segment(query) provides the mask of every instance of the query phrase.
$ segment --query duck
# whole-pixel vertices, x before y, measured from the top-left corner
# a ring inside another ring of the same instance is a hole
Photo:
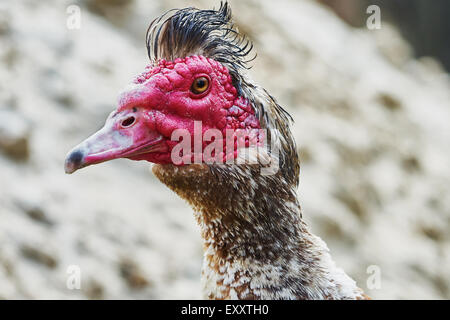
[[[65,162],[65,172],[70,174],[82,168],[120,158],[152,163],[152,173],[163,183],[191,206],[203,240],[203,260],[201,276],[204,299],[306,299],[348,299],[363,300],[369,298],[345,272],[335,264],[324,241],[312,233],[304,220],[297,192],[300,170],[299,157],[295,140],[290,129],[293,119],[269,92],[254,82],[248,74],[249,63],[254,59],[252,42],[238,31],[232,20],[231,7],[224,1],[217,10],[202,10],[191,7],[167,12],[153,21],[147,30],[146,45],[150,63],[119,95],[117,108],[111,112],[102,128],[68,152]]]

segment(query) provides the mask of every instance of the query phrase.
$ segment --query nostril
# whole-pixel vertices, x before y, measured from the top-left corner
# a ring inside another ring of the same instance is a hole
[[[136,119],[134,116],[130,116],[132,117],[129,117],[122,121],[121,125],[124,129],[125,128],[129,127],[135,123]]]

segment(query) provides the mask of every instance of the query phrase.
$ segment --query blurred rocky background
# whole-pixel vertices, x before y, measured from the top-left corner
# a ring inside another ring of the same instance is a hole
[[[448,71],[450,70],[450,41],[448,41],[450,29],[450,21],[447,16],[450,12],[450,2],[446,0],[433,0],[433,2],[421,0],[410,0],[406,1],[402,0],[317,0],[330,7],[336,12],[338,16],[351,25],[357,27],[363,27],[366,23],[367,16],[365,13],[368,6],[373,5],[378,5],[382,10],[383,20],[387,21],[394,24],[409,43],[414,51],[414,56],[418,57],[425,56],[433,56],[439,59]]]
[[[305,216],[313,231],[326,241],[337,263],[347,271],[371,297],[388,299],[450,299],[450,128],[450,94],[448,37],[448,1],[403,1],[367,1],[381,6],[382,29],[368,30],[365,26],[367,4],[363,1],[301,0],[231,1],[238,27],[253,40],[258,53],[250,74],[291,112],[302,165],[299,193]],[[146,28],[152,19],[169,9],[191,5],[203,8],[219,7],[218,1],[144,0],[41,0],[0,1],[0,299],[116,299],[200,298],[201,239],[190,208],[149,173],[149,164],[118,160],[83,170],[71,176],[64,175],[63,165],[65,154],[73,146],[99,128],[115,105],[117,93],[148,63],[144,42]],[[373,289],[367,288],[368,267],[375,265],[381,272],[381,287]],[[67,285],[73,266],[81,271],[81,289],[70,290]],[[68,19],[74,15],[72,4],[81,9],[81,29],[67,28]]]

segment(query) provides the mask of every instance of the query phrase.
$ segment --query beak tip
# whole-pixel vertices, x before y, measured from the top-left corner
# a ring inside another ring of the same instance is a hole
[[[64,170],[65,168],[65,173],[67,174],[71,174],[75,172],[76,170],[77,169],[72,169],[71,167],[66,164],[65,163]]]
[[[67,155],[64,166],[65,172],[67,174],[71,174],[73,173],[82,167],[84,162],[84,155],[82,151],[78,150],[73,150]]]

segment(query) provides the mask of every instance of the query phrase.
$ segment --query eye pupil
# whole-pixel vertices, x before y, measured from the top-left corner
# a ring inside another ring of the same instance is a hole
[[[204,92],[208,89],[209,85],[209,81],[208,78],[204,77],[200,77],[196,79],[195,79],[192,85],[191,90],[192,92],[196,94],[200,94]]]

